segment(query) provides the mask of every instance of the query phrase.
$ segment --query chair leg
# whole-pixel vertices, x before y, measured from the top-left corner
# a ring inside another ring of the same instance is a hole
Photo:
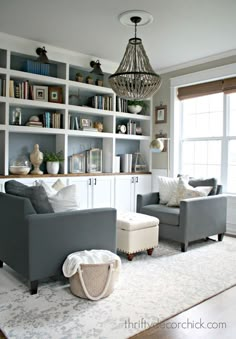
[[[3,266],[3,261],[0,260],[0,268],[4,267]]]
[[[222,241],[224,236],[224,233],[220,233],[222,234],[218,234],[218,241]]]
[[[181,250],[182,252],[186,252],[188,247],[188,243],[181,243]]]
[[[38,280],[34,280],[36,281],[30,281],[30,291],[31,295],[37,294],[38,286]]]

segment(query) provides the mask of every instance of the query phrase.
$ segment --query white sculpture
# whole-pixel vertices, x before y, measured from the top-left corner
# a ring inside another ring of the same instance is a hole
[[[43,160],[43,154],[39,149],[39,145],[37,144],[35,144],[32,153],[30,155],[30,160],[34,167],[35,168],[31,171],[31,175],[32,174],[42,175],[43,173],[40,169],[40,165],[42,164]]]

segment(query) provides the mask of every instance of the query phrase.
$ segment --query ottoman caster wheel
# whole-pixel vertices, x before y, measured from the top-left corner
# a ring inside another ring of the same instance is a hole
[[[133,257],[134,259],[134,254],[133,253],[131,254],[127,254],[127,257],[129,261],[132,261]]]
[[[148,249],[147,250],[147,254],[151,256],[153,252],[154,249],[152,248]]]

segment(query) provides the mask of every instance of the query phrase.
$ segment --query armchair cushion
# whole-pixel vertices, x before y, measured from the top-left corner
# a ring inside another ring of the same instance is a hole
[[[174,226],[178,226],[180,222],[180,209],[177,207],[169,207],[165,205],[157,204],[151,204],[153,205],[149,205],[142,207],[141,212],[141,213],[153,216],[158,218],[160,222],[160,224],[168,224]]]
[[[45,189],[41,186],[37,187],[38,186],[32,186],[30,187],[23,184],[15,180],[10,180],[6,182],[5,183],[5,192],[12,195],[28,198],[31,202],[32,205],[37,213],[42,214],[48,213],[52,213],[54,212],[52,207],[49,202]]]

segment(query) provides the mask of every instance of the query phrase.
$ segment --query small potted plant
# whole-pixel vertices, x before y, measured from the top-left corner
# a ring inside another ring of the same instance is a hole
[[[87,76],[86,81],[88,84],[93,84],[93,78],[91,76]]]
[[[61,151],[57,153],[53,152],[44,152],[44,162],[46,162],[46,168],[48,173],[51,174],[58,174],[59,170],[59,165],[64,159],[62,151]]]
[[[76,81],[81,82],[83,82],[83,75],[82,74],[78,72],[77,74],[76,72]]]
[[[144,101],[140,100],[128,100],[128,110],[131,114],[132,113],[136,114],[141,112],[142,110],[142,109],[146,107],[146,103]]]

